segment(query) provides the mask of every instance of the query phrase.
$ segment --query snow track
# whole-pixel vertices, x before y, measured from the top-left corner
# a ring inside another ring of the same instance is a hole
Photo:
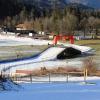
[[[82,64],[81,58],[77,58],[69,59],[60,60],[56,57],[61,53],[65,50],[65,49],[69,47],[70,49],[70,47],[79,51],[83,53],[87,53],[89,50],[89,52],[93,49],[89,47],[75,45],[69,44],[68,45],[56,47],[51,47],[47,49],[43,52],[40,54],[36,56],[33,56],[28,58],[16,59],[12,60],[0,61],[0,71],[3,71],[7,73],[11,74],[16,72],[16,70],[29,70],[40,69],[42,67],[50,68],[50,69],[52,68],[59,67],[63,66],[64,67],[68,66],[77,67],[79,68]],[[27,43],[29,43],[30,46],[32,42],[33,46],[34,44],[37,45],[37,44],[39,45],[43,45],[43,44],[47,45],[50,41],[40,40],[36,40],[28,38],[27,39],[23,38],[9,37],[2,37],[2,39],[5,39],[9,41],[9,39],[15,41],[20,42],[18,43],[22,43],[22,42],[26,44]],[[15,46],[15,43],[14,44]]]

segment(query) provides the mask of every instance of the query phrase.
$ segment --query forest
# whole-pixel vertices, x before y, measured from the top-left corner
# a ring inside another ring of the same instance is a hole
[[[56,6],[56,2],[52,7],[53,8],[44,8],[40,9],[38,5],[34,5],[24,4],[26,3],[19,1],[21,0],[0,0],[0,25],[1,27],[5,26],[9,28],[16,27],[16,25],[21,24],[23,24],[27,26],[27,29],[31,30],[40,31],[50,32],[54,32],[57,34],[62,33],[71,34],[75,34],[73,33],[77,30],[80,31],[80,30],[84,32],[84,36],[87,31],[91,33],[91,32],[95,30],[96,35],[99,33],[100,29],[100,10],[97,10],[93,8],[86,7],[81,4],[71,4],[67,5],[63,8]]]

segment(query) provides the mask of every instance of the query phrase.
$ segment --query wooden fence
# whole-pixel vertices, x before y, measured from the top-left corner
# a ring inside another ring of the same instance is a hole
[[[41,82],[50,82],[48,83],[55,82],[68,82],[66,83],[70,82],[70,78],[73,77],[78,77],[79,75],[79,78],[84,78],[80,80],[86,83],[87,82],[87,78],[88,74],[87,69],[82,70],[84,71],[76,72],[72,72],[60,73],[56,72],[58,73],[49,73],[45,75],[36,76],[36,75],[31,74],[27,76],[22,76],[16,75],[11,77],[12,80],[16,82],[28,82],[32,83],[33,82],[38,82],[36,83]],[[60,78],[57,80],[55,79]]]

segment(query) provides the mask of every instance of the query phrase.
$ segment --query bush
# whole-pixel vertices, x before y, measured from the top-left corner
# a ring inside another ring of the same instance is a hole
[[[96,64],[93,59],[92,57],[89,57],[83,61],[83,69],[87,69],[88,76],[89,75],[96,73],[97,69]]]

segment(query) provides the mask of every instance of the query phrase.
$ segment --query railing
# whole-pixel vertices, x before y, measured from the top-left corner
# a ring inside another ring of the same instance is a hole
[[[56,72],[58,73],[49,73],[45,75],[39,75],[37,76],[33,74],[31,74],[27,76],[18,76],[20,75],[12,76],[11,78],[12,80],[19,83],[20,82],[30,82],[30,83],[34,82],[32,83],[36,82],[37,83],[42,82],[46,83],[47,81],[48,83],[55,82],[64,82],[69,83],[67,82],[74,81],[72,82],[76,81],[75,82],[78,80],[75,80],[76,79],[72,80],[74,79],[70,80],[72,78],[78,78],[82,80],[79,80],[78,81],[82,81],[86,83],[87,82],[87,78],[88,72],[87,74],[87,69],[84,69],[84,71],[76,72],[72,72],[60,73]]]

